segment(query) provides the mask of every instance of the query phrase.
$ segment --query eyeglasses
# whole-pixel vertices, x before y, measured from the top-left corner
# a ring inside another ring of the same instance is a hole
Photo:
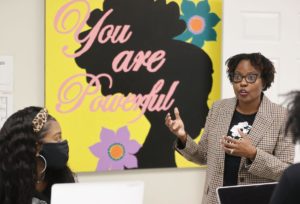
[[[259,76],[259,74],[253,73],[248,74],[244,76],[241,75],[237,73],[234,73],[232,76],[232,80],[234,83],[238,83],[242,81],[245,77],[246,82],[249,83],[255,83],[257,79]]]

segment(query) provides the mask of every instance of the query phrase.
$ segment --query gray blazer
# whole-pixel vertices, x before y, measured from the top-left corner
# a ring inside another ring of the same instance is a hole
[[[251,130],[249,136],[257,149],[257,154],[255,159],[251,164],[247,164],[245,158],[241,158],[238,176],[238,185],[242,184],[259,183],[277,181],[285,169],[293,162],[294,152],[294,147],[291,136],[285,137],[284,130],[287,114],[287,110],[279,105],[273,103],[264,95]],[[183,155],[186,159],[199,164],[207,164],[207,171],[202,204],[217,204],[216,192],[216,188],[223,185],[223,178],[225,154],[221,147],[220,140],[222,136],[227,135],[229,127],[237,102],[236,98],[231,98],[218,101],[214,103],[208,114],[203,134],[199,143],[197,145],[189,136],[185,148],[181,150],[176,147],[176,150]]]

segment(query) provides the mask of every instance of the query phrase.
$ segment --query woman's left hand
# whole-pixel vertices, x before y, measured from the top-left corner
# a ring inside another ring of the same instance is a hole
[[[221,143],[222,147],[227,154],[235,156],[244,157],[249,159],[253,161],[255,158],[257,152],[256,147],[252,145],[252,142],[247,135],[242,132],[243,131],[238,130],[241,137],[239,140],[231,138],[230,136],[223,136],[222,140],[221,138]]]

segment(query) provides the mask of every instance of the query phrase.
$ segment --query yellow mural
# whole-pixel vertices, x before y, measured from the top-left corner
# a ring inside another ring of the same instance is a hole
[[[143,114],[149,112],[155,114],[165,114],[175,98],[167,98],[168,94],[176,93],[176,88],[180,86],[181,81],[171,81],[167,88],[168,78],[158,79],[150,85],[153,89],[146,94],[131,91],[130,87],[126,93],[118,90],[112,93],[104,93],[103,83],[101,80],[108,82],[113,87],[117,87],[120,70],[127,73],[129,83],[133,84],[135,88],[140,86],[139,81],[135,82],[135,73],[146,73],[141,76],[145,82],[156,73],[160,72],[159,68],[164,69],[164,65],[170,63],[173,58],[169,48],[162,49],[158,46],[147,52],[137,51],[147,49],[150,45],[137,44],[132,45],[132,52],[125,52],[122,56],[123,50],[118,50],[117,55],[112,56],[113,60],[111,64],[115,75],[110,74],[99,66],[100,73],[89,73],[90,58],[96,61],[106,61],[107,52],[93,52],[100,46],[108,46],[109,51],[117,44],[125,44],[139,38],[136,33],[143,32],[135,28],[133,24],[126,24],[125,20],[116,14],[123,12],[116,6],[121,2],[128,2],[128,9],[132,9],[135,5],[145,7],[135,0],[85,0],[67,0],[65,1],[46,1],[46,13],[45,78],[46,106],[51,114],[59,121],[62,127],[62,137],[68,140],[70,147],[70,154],[69,165],[73,171],[80,172],[140,168],[172,167],[172,165],[163,165],[159,163],[136,165],[137,158],[133,155],[143,146],[151,129],[152,122]],[[211,25],[210,32],[201,38],[197,38],[197,33],[183,36],[178,35],[171,41],[181,41],[180,47],[185,43],[203,50],[209,57],[212,62],[213,72],[212,77],[213,81],[207,102],[209,108],[214,100],[220,99],[222,20],[222,0],[200,1],[178,1],[168,1],[164,8],[172,2],[178,5],[181,17],[196,15],[187,13],[188,9],[181,9],[195,6],[195,11],[204,12],[204,18],[194,18],[190,23],[190,29],[199,30],[204,26],[205,19],[211,18],[215,21],[210,24],[206,22],[206,26]],[[164,100],[159,107],[157,98],[151,110],[149,103],[146,110],[140,107],[146,107],[146,96],[150,96],[154,88],[161,90],[154,96],[160,97]],[[108,135],[115,137],[126,134],[127,140],[123,143],[107,143],[108,146],[101,146],[101,140]],[[175,155],[175,162],[177,167],[190,167],[197,166],[189,162],[173,151]],[[126,68],[120,66],[127,58],[123,57],[132,54],[136,55],[136,64]],[[109,40],[113,41],[114,31],[119,30],[119,39],[115,38],[115,42],[105,43]],[[157,149],[153,148],[153,160],[159,160],[160,155],[155,154]],[[208,4],[208,8],[199,10],[201,1]],[[119,164],[101,165],[109,159]],[[132,154],[127,157],[129,164],[119,162],[126,157],[128,152]],[[117,24],[105,24],[105,22],[116,19]],[[107,149],[97,151],[95,144],[99,147],[107,147]],[[144,61],[139,68],[137,64],[144,57]],[[106,159],[102,156],[106,151],[109,155]],[[138,22],[134,25],[150,25]],[[208,34],[214,34],[216,35],[210,38]],[[92,17],[98,16],[97,22]],[[81,60],[87,56],[92,57]],[[157,122],[164,124],[163,120]],[[126,148],[128,144],[132,149]],[[159,33],[159,28],[154,33]],[[120,77],[120,82],[125,79]],[[190,94],[188,89],[185,94]],[[173,140],[170,135],[165,135]],[[161,47],[167,47],[167,43]],[[118,62],[117,56],[121,56]],[[199,140],[200,134],[195,140]],[[107,12],[98,12],[98,10]],[[111,38],[108,38],[110,32]],[[119,90],[123,90],[121,86]]]

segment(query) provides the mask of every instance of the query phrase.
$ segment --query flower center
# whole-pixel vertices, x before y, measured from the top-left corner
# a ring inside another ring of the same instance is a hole
[[[199,34],[204,31],[205,25],[205,21],[203,17],[196,15],[194,16],[193,16],[189,19],[188,23],[188,27],[189,31],[193,33],[194,34]]]
[[[116,160],[120,160],[124,157],[125,151],[125,149],[123,145],[119,143],[113,143],[115,144],[111,144],[108,149],[108,154],[111,159]]]

